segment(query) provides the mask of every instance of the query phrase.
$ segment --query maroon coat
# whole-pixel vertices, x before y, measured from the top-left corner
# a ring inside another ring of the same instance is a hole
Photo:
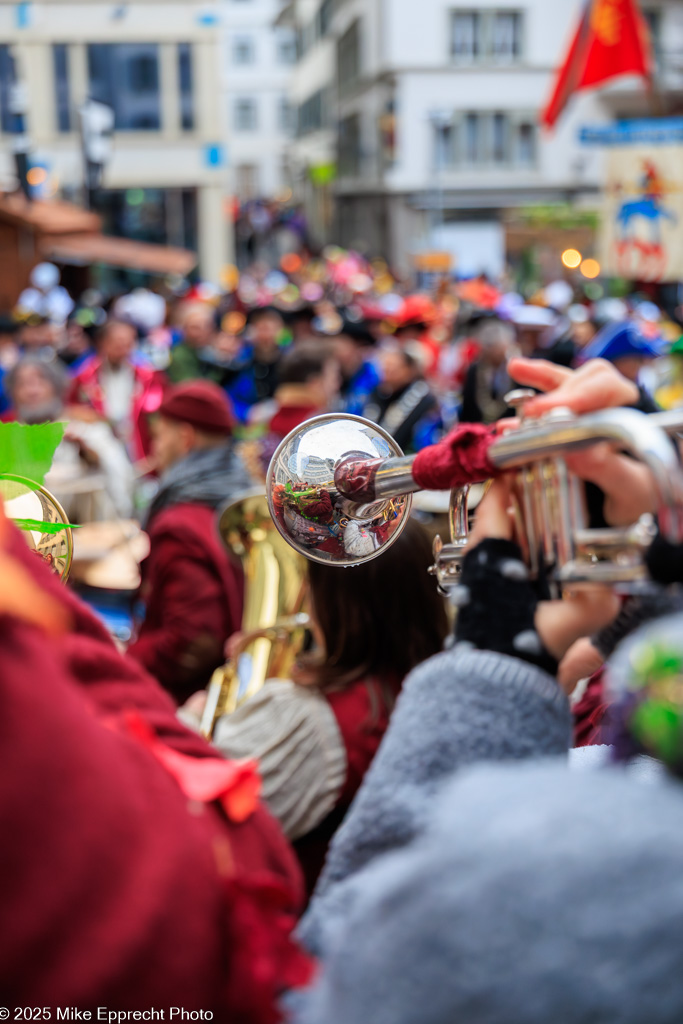
[[[215,510],[200,504],[180,504],[165,509],[154,517],[148,530],[151,543],[150,554],[143,564],[140,597],[147,610],[137,640],[128,650],[129,655],[138,661],[181,703],[194,693],[206,687],[213,671],[223,663],[225,641],[242,626],[243,574],[240,565],[229,556],[218,535]]]
[[[275,821],[259,805],[242,824],[233,824],[215,804],[191,803],[153,752],[124,726],[132,711],[172,750],[186,754],[190,765],[208,765],[215,752],[177,721],[172,702],[138,665],[120,655],[99,623],[51,574],[13,529],[9,539],[12,557],[71,616],[69,631],[52,637],[16,614],[0,613],[0,745],[4,770],[0,776],[0,987],[6,1006],[49,1005],[135,1009],[151,1005],[213,1010],[216,1020],[272,1021],[272,991],[263,999],[263,968],[275,988],[287,983],[293,969],[292,952],[275,923],[280,912],[267,906],[268,898],[243,895],[261,879],[277,879],[289,889],[291,910],[300,899],[300,881],[291,853]],[[259,949],[258,981],[251,976],[255,943]],[[248,1005],[259,1007],[242,1015]]]
[[[342,822],[377,752],[388,727],[391,713],[385,689],[376,678],[357,680],[345,690],[329,692],[325,695],[333,712],[343,740],[346,755],[347,771],[343,788],[336,805],[323,822],[314,830],[293,844],[303,870],[307,895],[311,896],[323,867],[330,841]],[[398,696],[399,688],[392,683],[386,687],[394,697]]]

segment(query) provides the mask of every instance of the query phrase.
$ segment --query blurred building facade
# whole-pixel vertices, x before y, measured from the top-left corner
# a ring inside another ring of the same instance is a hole
[[[291,0],[279,18],[297,31],[298,61],[292,75],[291,98],[298,111],[297,136],[290,148],[290,166],[296,194],[306,202],[311,227],[321,241],[334,240],[346,245],[360,244],[388,254],[408,271],[409,253],[428,248],[452,251],[461,273],[499,272],[504,262],[503,218],[507,211],[533,204],[570,203],[596,204],[601,180],[601,152],[579,144],[580,126],[680,108],[683,62],[683,5],[675,0],[644,1],[643,7],[653,29],[662,101],[654,112],[640,82],[625,80],[601,91],[577,96],[552,135],[540,133],[537,120],[582,9],[580,0],[479,0],[475,3],[442,0]]]
[[[228,122],[229,151],[235,194],[241,202],[257,198],[269,198],[282,193],[289,181],[285,163],[286,147],[294,129],[293,112],[289,96],[289,79],[296,60],[296,37],[291,27],[275,25],[283,0],[223,0],[222,9],[223,33],[222,76]]]
[[[116,3],[97,0],[46,1],[0,5],[0,179],[6,188],[13,180],[13,122],[10,98],[13,80],[23,84],[31,163],[40,170],[38,196],[58,195],[82,200],[84,175],[79,128],[79,108],[90,98],[113,107],[115,121],[112,154],[95,200],[109,232],[142,241],[179,246],[198,251],[201,276],[218,283],[223,267],[233,259],[232,229],[229,220],[229,185],[225,144],[226,122],[219,83],[222,39],[220,4],[183,0]]]

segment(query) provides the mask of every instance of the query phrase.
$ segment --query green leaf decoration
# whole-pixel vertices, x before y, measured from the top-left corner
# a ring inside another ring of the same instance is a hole
[[[36,425],[28,425],[16,423],[0,424],[0,475],[6,474],[24,477],[41,485],[52,464],[55,452],[63,437],[66,424],[58,423],[51,423]]]
[[[666,762],[673,763],[681,756],[683,729],[683,715],[679,709],[661,701],[647,700],[634,710],[631,720],[631,727],[633,734],[645,748]]]
[[[22,530],[39,532],[44,535],[50,535],[57,534],[68,529],[74,530],[80,528],[76,525],[67,523],[56,523],[26,518],[17,518],[12,520],[15,525]]]

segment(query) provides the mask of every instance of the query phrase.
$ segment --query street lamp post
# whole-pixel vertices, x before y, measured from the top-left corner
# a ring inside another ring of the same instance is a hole
[[[433,148],[434,198],[434,211],[432,221],[432,230],[433,244],[436,244],[437,231],[444,226],[444,200],[442,176],[442,172],[446,164],[447,155],[444,136],[447,129],[452,127],[453,121],[453,112],[443,109],[436,109],[429,112],[429,122],[432,127],[434,143]]]
[[[85,193],[87,207],[91,209],[95,208],[97,195],[102,185],[104,169],[111,159],[113,144],[113,136],[115,124],[115,112],[111,107],[103,103],[90,99],[79,110],[82,146],[84,163]]]
[[[30,140],[27,129],[26,116],[28,105],[28,96],[26,86],[18,78],[16,71],[16,59],[14,59],[14,80],[9,91],[9,109],[12,119],[12,150],[14,155],[16,171],[20,187],[27,199],[31,200],[31,192],[28,180],[30,145]]]

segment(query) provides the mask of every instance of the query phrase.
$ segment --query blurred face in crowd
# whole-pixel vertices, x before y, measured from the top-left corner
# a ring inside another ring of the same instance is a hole
[[[618,371],[626,378],[634,383],[638,383],[639,374],[641,370],[645,365],[649,365],[653,360],[647,359],[637,356],[625,356],[625,357],[615,360],[614,364]]]
[[[213,340],[212,347],[213,351],[218,355],[227,360],[236,358],[241,348],[241,339],[236,335],[220,330]]]
[[[419,375],[419,369],[410,358],[400,350],[388,349],[381,356],[381,369],[383,384],[388,391],[394,391],[406,386],[416,380]]]
[[[54,419],[60,415],[63,405],[51,380],[36,366],[29,364],[23,366],[19,366],[15,372],[12,396],[19,420],[26,423],[39,423]]]
[[[129,362],[134,351],[137,338],[135,329],[127,324],[121,323],[112,323],[107,327],[106,332],[101,338],[100,345],[101,358],[115,368],[121,367],[124,363]]]
[[[278,339],[283,327],[283,320],[275,313],[269,313],[259,317],[251,324],[250,331],[251,340],[258,356],[266,358],[276,353],[278,348]]]
[[[26,324],[22,326],[19,336],[19,342],[22,348],[27,351],[35,351],[44,348],[55,346],[57,340],[56,331],[53,325],[48,322],[40,324]]]
[[[91,338],[82,326],[75,322],[71,322],[66,326],[64,351],[74,357],[86,353],[91,347]]]
[[[198,446],[198,431],[189,424],[159,416],[154,425],[152,448],[152,455],[159,473],[163,473]]]
[[[322,374],[317,378],[314,379],[320,408],[328,408],[338,396],[341,385],[341,374],[339,364],[336,359],[329,359],[325,364]]]
[[[572,329],[572,338],[578,347],[583,348],[591,342],[597,332],[595,325],[590,321],[576,323]]]
[[[505,324],[494,322],[483,326],[478,335],[478,339],[481,346],[481,359],[489,365],[495,368],[502,366],[510,356],[514,338],[512,332]]]
[[[358,370],[363,363],[364,355],[363,348],[347,335],[341,334],[333,339],[333,349],[343,375],[346,379],[350,379]]]
[[[183,335],[185,343],[195,349],[206,348],[211,344],[214,332],[214,322],[211,310],[200,308],[188,312],[183,321]]]

